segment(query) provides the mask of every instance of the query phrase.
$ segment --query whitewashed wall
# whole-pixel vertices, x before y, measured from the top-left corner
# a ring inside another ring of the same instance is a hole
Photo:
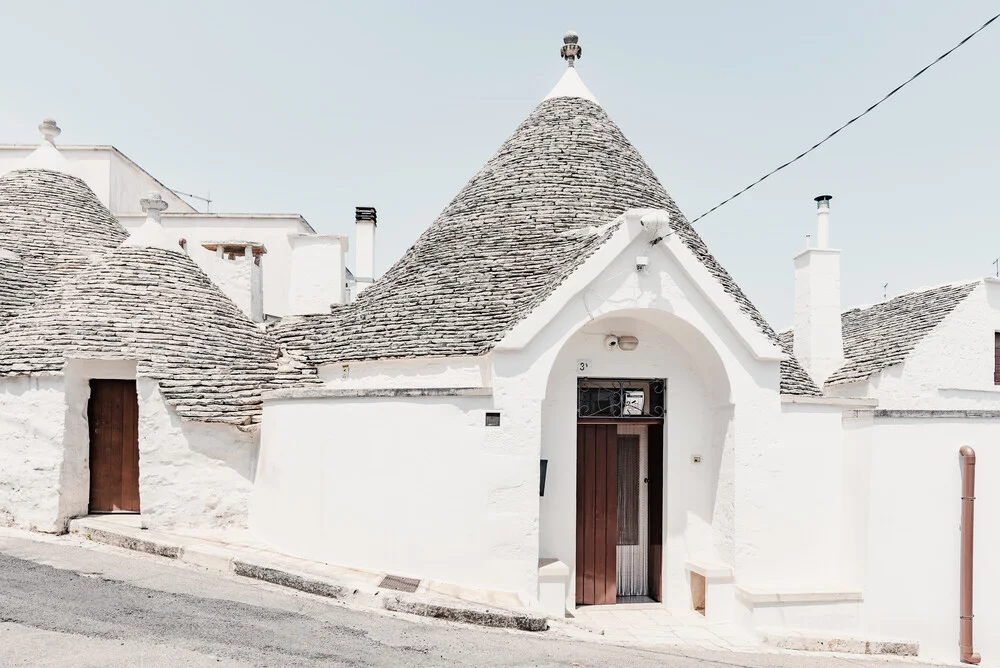
[[[863,619],[866,634],[920,641],[921,658],[946,661],[958,661],[961,491],[962,472],[958,450],[963,445],[971,445],[977,453],[974,609],[975,649],[984,657],[984,665],[993,665],[1000,657],[1000,573],[994,566],[1000,545],[1000,420],[980,420],[875,418],[867,453],[871,472],[866,491],[869,501]]]
[[[90,481],[88,407],[90,378],[135,378],[135,361],[69,360],[64,376],[22,377],[0,380],[0,523],[58,533],[65,531],[68,520],[88,513]],[[137,382],[139,412],[140,498],[143,519],[150,526],[245,526],[259,443],[258,432],[243,433],[233,427],[182,421],[164,401],[155,381],[141,377]]]
[[[206,527],[246,527],[250,495],[252,490],[259,448],[259,432],[243,432],[231,426],[181,420],[165,402],[155,381],[141,377],[138,381],[139,407],[139,468],[140,498],[143,520],[151,527],[187,526]]]
[[[63,440],[67,412],[62,378],[49,376],[37,378],[19,377],[0,380],[0,525],[11,526],[50,532],[63,530],[64,522],[59,506],[59,493],[62,486]]]
[[[262,442],[249,524],[254,534],[289,554],[346,566],[435,580],[488,590],[516,592],[523,588],[507,569],[497,567],[503,556],[502,544],[511,539],[491,520],[491,509],[504,503],[506,495],[520,493],[531,481],[510,478],[506,455],[496,440],[506,427],[485,428],[485,411],[493,405],[490,397],[449,397],[268,400],[265,405]]]
[[[350,389],[379,388],[423,388],[478,387],[490,386],[491,381],[490,356],[479,357],[429,358],[409,360],[390,360],[374,362],[355,362],[345,365],[327,365],[319,367],[319,377],[329,388]]]

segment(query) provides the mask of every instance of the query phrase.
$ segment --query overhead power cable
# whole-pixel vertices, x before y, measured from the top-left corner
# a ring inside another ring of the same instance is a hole
[[[692,220],[692,225],[741,195],[753,188],[771,176],[796,162],[821,146],[849,126],[865,116],[917,78],[965,44],[999,18],[1000,14],[996,14],[976,30],[967,36],[950,49],[942,54],[902,83],[894,88],[871,106],[836,129],[820,141],[790,160],[782,164],[734,194]]]

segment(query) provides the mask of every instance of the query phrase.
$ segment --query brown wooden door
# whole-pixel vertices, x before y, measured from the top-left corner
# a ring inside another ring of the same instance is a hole
[[[617,462],[617,425],[589,425],[579,424],[578,428],[577,461],[576,589],[576,601],[577,605],[596,604],[615,604],[617,599]]]
[[[90,512],[140,512],[138,476],[138,410],[135,380],[104,380],[92,379],[90,383],[91,394],[88,406],[88,413],[90,440]]]

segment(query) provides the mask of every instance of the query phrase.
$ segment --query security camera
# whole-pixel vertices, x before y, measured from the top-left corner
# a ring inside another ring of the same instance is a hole
[[[604,347],[609,350],[617,350],[619,345],[619,338],[615,335],[612,334],[605,337],[604,342]]]
[[[648,268],[649,262],[649,258],[646,256],[638,256],[636,259],[636,272],[644,272]]]

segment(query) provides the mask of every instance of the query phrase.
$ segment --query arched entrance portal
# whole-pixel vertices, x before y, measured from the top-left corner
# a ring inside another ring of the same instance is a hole
[[[722,360],[709,342],[690,324],[667,312],[648,309],[615,312],[591,321],[574,333],[562,346],[550,373],[542,413],[542,458],[547,460],[546,491],[540,502],[540,557],[559,559],[573,569],[566,606],[659,601],[671,606],[690,607],[691,594],[684,563],[695,557],[734,563],[732,413],[729,382]],[[636,337],[632,350],[620,348],[608,336]]]
[[[576,605],[611,604],[620,601],[661,601],[663,458],[663,427],[666,383],[664,379],[610,378],[580,377],[577,382],[576,529]]]

